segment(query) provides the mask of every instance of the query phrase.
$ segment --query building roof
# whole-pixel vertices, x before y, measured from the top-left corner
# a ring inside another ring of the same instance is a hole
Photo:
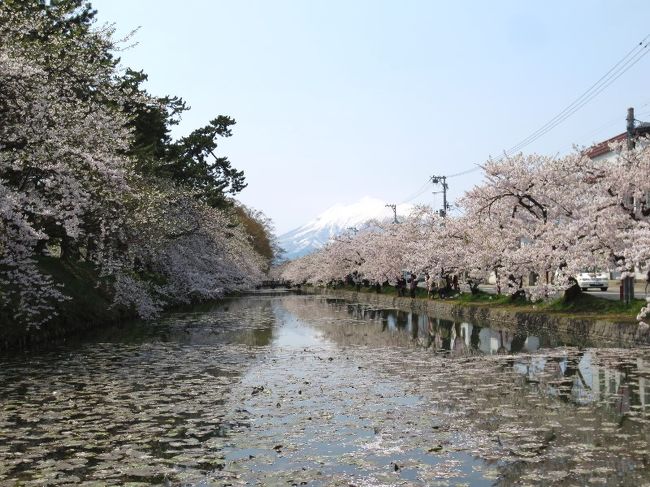
[[[627,132],[624,132],[611,138],[596,144],[587,149],[584,153],[590,158],[592,159],[601,155],[611,152],[610,144],[613,144],[623,142],[627,139]],[[643,123],[634,129],[634,136],[637,137],[650,134],[650,124],[646,123]]]
[[[609,139],[596,144],[592,146],[585,151],[585,155],[592,159],[599,156],[607,153],[611,151],[610,145],[616,143],[622,142],[626,140],[627,136],[627,132],[624,132]]]

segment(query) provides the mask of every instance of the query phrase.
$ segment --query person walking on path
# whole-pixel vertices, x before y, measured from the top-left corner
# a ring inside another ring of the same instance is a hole
[[[405,286],[405,281],[402,275],[396,278],[396,286],[398,297],[402,297],[404,296]]]
[[[433,297],[435,282],[434,278],[427,273],[426,276],[425,281],[427,292],[427,297],[428,299],[432,299]]]
[[[416,275],[412,273],[409,282],[410,297],[415,299],[416,295],[416,292],[418,280]]]
[[[447,286],[447,279],[443,276],[441,275],[438,279],[438,291],[440,299],[444,299],[446,294]]]
[[[648,291],[648,287],[650,284],[650,268],[649,268],[646,275],[645,296],[646,295],[647,297]]]

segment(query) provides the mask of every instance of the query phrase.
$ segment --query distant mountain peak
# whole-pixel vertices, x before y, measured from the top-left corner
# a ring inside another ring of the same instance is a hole
[[[280,246],[285,250],[284,259],[294,259],[312,252],[320,248],[333,238],[347,231],[351,228],[361,228],[366,223],[371,220],[389,221],[393,219],[393,211],[380,199],[365,196],[358,201],[347,205],[337,204],[322,212],[315,218],[304,225],[282,235],[278,238]],[[403,218],[409,214],[414,206],[407,204],[397,205],[398,219]]]

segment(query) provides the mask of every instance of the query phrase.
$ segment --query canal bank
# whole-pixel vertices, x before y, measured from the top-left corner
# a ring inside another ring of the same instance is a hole
[[[357,292],[348,290],[312,287],[306,287],[303,292],[321,295],[327,295],[353,302],[367,304],[377,307],[392,308],[439,317],[455,321],[467,321],[481,324],[484,326],[506,328],[514,331],[543,330],[560,338],[565,342],[578,346],[601,346],[624,347],[650,344],[650,333],[640,331],[637,323],[594,318],[576,317],[541,312],[523,311],[510,308],[496,307],[485,304],[473,304],[437,299],[431,300],[419,298],[399,297],[383,293]]]

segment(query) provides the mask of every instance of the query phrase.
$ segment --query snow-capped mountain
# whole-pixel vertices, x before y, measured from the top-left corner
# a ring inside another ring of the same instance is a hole
[[[385,202],[376,198],[364,197],[358,202],[348,205],[338,204],[326,210],[313,220],[298,228],[279,236],[279,244],[285,251],[282,259],[294,259],[308,254],[321,247],[332,238],[345,232],[352,228],[361,229],[369,220],[376,219],[381,221],[392,220],[394,216],[391,208],[387,207]],[[412,205],[403,204],[397,206],[398,219],[407,216],[412,209]]]

